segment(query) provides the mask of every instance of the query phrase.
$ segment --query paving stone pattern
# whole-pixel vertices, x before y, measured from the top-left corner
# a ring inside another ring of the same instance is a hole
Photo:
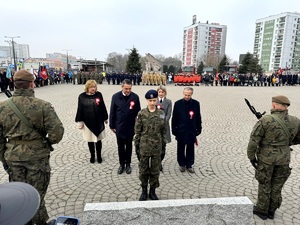
[[[198,138],[199,146],[196,146],[195,163],[195,174],[179,171],[176,156],[176,140],[172,135],[172,142],[167,145],[166,156],[163,162],[164,172],[160,174],[160,186],[157,190],[157,194],[160,199],[187,199],[247,196],[255,203],[257,196],[257,182],[254,178],[254,170],[247,158],[246,151],[249,136],[257,118],[251,113],[244,101],[245,97],[255,106],[258,111],[269,111],[271,106],[271,96],[282,94],[289,97],[291,102],[289,113],[300,117],[300,108],[299,99],[300,87],[220,87],[200,86],[194,88],[194,98],[200,101],[203,124],[202,134]],[[89,159],[89,153],[87,143],[82,140],[81,132],[76,127],[74,120],[77,107],[77,97],[84,89],[84,85],[60,84],[35,89],[36,96],[51,102],[59,115],[65,127],[65,134],[63,140],[58,144],[54,146],[55,150],[51,155],[51,165],[52,169],[51,180],[46,197],[46,205],[51,218],[61,215],[67,215],[82,218],[85,203],[137,201],[141,191],[140,183],[138,177],[138,162],[134,153],[132,159],[132,173],[118,175],[117,170],[119,166],[118,161],[117,145],[115,136],[106,124],[106,137],[103,141],[103,164],[90,164]],[[300,224],[300,170],[299,166],[300,158],[300,146],[294,146],[292,156],[292,174],[283,189],[283,203],[281,207],[276,213],[274,220],[263,221],[254,215],[255,224]],[[104,84],[98,86],[98,90],[102,92],[107,109],[110,110],[111,96],[116,92],[121,90],[121,86]],[[142,107],[146,107],[145,93],[150,89],[157,89],[153,86],[133,86],[132,91],[139,95]],[[168,97],[174,102],[182,97],[183,87],[167,85]],[[8,178],[4,171],[0,167],[0,183],[8,182]],[[6,100],[6,96],[1,92],[0,101]]]

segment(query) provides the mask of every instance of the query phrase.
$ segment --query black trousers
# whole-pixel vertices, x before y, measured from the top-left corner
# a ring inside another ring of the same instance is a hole
[[[126,165],[130,165],[131,161],[132,153],[132,144],[133,138],[124,139],[120,138],[117,137],[118,151],[119,157],[119,161],[120,165],[124,166],[126,163]]]
[[[195,157],[194,148],[194,143],[192,144],[186,144],[181,142],[177,142],[177,159],[179,166],[185,167],[187,168],[191,168],[194,163],[194,155]]]

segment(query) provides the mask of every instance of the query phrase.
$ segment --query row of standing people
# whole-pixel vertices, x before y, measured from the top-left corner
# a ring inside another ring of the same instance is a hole
[[[207,87],[208,85],[215,86],[219,86],[217,85],[224,86],[285,86],[283,85],[291,86],[300,84],[300,77],[296,74],[288,74],[290,75],[282,74],[273,74],[268,76],[264,74],[265,75],[256,75],[234,74],[218,74],[217,76],[213,74],[206,74],[202,76],[202,81]]]
[[[95,162],[95,155],[97,155],[97,160],[100,164],[102,160],[101,152],[102,148],[102,141],[105,136],[105,123],[109,123],[110,130],[115,133],[117,140],[119,160],[120,165],[117,172],[121,175],[125,170],[127,174],[131,173],[132,144],[134,140],[137,157],[140,161],[139,166],[139,177],[141,181],[142,193],[140,200],[146,200],[148,182],[150,185],[149,197],[152,199],[158,199],[155,193],[155,189],[159,186],[159,171],[163,170],[161,161],[165,158],[166,144],[171,142],[171,135],[169,121],[172,114],[172,134],[176,137],[177,143],[177,159],[179,166],[180,172],[188,171],[194,174],[194,146],[196,138],[201,132],[202,128],[202,124],[200,110],[200,103],[196,100],[192,98],[193,88],[185,88],[183,92],[183,99],[176,101],[174,105],[173,115],[172,112],[172,101],[166,98],[167,92],[165,86],[159,86],[157,90],[150,90],[144,95],[147,102],[147,108],[141,110],[139,96],[131,91],[132,87],[132,82],[126,78],[122,83],[121,90],[112,96],[110,111],[109,117],[101,92],[97,91],[97,83],[93,80],[87,81],[84,92],[79,95],[77,112],[75,120],[79,129],[82,129],[84,140],[88,142],[89,151],[91,155],[90,160],[91,164]]]

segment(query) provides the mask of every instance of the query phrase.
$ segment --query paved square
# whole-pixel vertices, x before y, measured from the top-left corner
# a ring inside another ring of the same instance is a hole
[[[254,177],[254,170],[247,158],[246,151],[249,136],[257,118],[251,113],[244,101],[245,97],[255,106],[258,111],[269,113],[271,105],[271,97],[280,94],[288,96],[291,102],[290,114],[300,117],[300,106],[299,102],[300,86],[288,87],[220,87],[200,86],[194,88],[193,98],[200,100],[203,125],[203,130],[198,140],[199,144],[196,148],[195,161],[195,174],[180,173],[176,159],[176,142],[173,136],[171,144],[167,144],[166,157],[163,163],[165,172],[160,175],[160,186],[157,190],[157,194],[160,199],[214,198],[221,197],[248,196],[255,204],[257,193],[257,183]],[[141,191],[138,175],[138,162],[133,151],[132,174],[117,175],[118,163],[118,158],[116,138],[107,125],[106,130],[107,137],[103,141],[103,164],[89,164],[89,153],[87,143],[83,141],[80,131],[76,129],[75,118],[78,95],[83,91],[84,85],[60,84],[35,89],[36,97],[49,101],[53,104],[65,127],[65,134],[63,139],[58,145],[54,145],[55,150],[51,155],[52,176],[46,199],[47,208],[52,219],[62,214],[82,218],[84,204],[94,202],[110,202],[137,201]],[[283,189],[283,203],[281,207],[276,213],[274,221],[270,220],[265,222],[254,216],[256,224],[300,224],[300,168],[300,146],[294,146],[292,154],[292,174]],[[109,113],[111,97],[114,93],[120,90],[121,86],[104,84],[97,86],[102,93]],[[174,102],[182,97],[183,87],[167,85],[168,97]],[[139,95],[142,107],[146,106],[145,94],[147,90],[157,88],[154,86],[133,86],[132,91]],[[7,182],[8,177],[0,167],[0,183]],[[6,100],[6,96],[1,92],[0,101]]]

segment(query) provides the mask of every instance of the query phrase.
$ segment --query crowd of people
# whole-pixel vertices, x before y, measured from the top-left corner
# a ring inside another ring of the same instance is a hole
[[[198,143],[197,137],[202,133],[202,122],[200,108],[200,102],[192,97],[194,89],[190,87],[184,87],[182,99],[176,100],[172,111],[172,101],[166,97],[167,93],[166,86],[161,84],[157,89],[151,89],[146,92],[144,98],[148,105],[141,110],[140,97],[132,91],[133,82],[126,78],[121,82],[121,90],[112,96],[109,114],[102,93],[97,90],[97,81],[92,79],[86,80],[84,84],[84,91],[78,95],[78,105],[75,120],[90,153],[90,163],[102,162],[102,140],[106,137],[105,124],[109,123],[109,127],[116,137],[119,167],[116,172],[120,175],[125,171],[127,175],[131,173],[131,162],[134,142],[135,151],[139,164],[139,177],[142,190],[139,200],[144,201],[148,199],[157,200],[156,189],[160,186],[159,179],[160,171],[163,171],[162,162],[165,156],[167,144],[171,142],[171,132],[177,141],[177,160],[180,172],[196,173],[193,167],[195,160],[195,147]],[[51,104],[34,96],[34,90],[36,77],[27,70],[19,70],[14,75],[13,83],[16,88],[12,97],[0,104],[0,160],[9,176],[9,181],[14,181],[28,183],[37,189],[41,198],[39,208],[33,219],[26,224],[53,224],[51,221],[47,223],[48,215],[44,199],[50,180],[50,173],[51,169],[49,163],[50,153],[53,149],[51,145],[60,142],[64,133],[64,127]],[[273,219],[276,211],[281,205],[281,191],[283,186],[290,174],[290,145],[300,144],[300,120],[296,117],[288,115],[289,98],[283,96],[274,96],[272,100],[272,106],[271,115],[265,115],[255,125],[251,134],[247,152],[249,160],[255,169],[255,177],[259,183],[258,200],[252,212],[263,219]]]
[[[300,75],[296,74],[279,74],[274,73],[270,75],[263,74],[263,75],[259,74],[261,75],[254,74],[256,75],[248,74],[231,74],[225,73],[216,75],[207,73],[209,74],[205,74],[201,75],[201,81],[204,85],[209,86],[265,86],[291,86],[300,84]]]

